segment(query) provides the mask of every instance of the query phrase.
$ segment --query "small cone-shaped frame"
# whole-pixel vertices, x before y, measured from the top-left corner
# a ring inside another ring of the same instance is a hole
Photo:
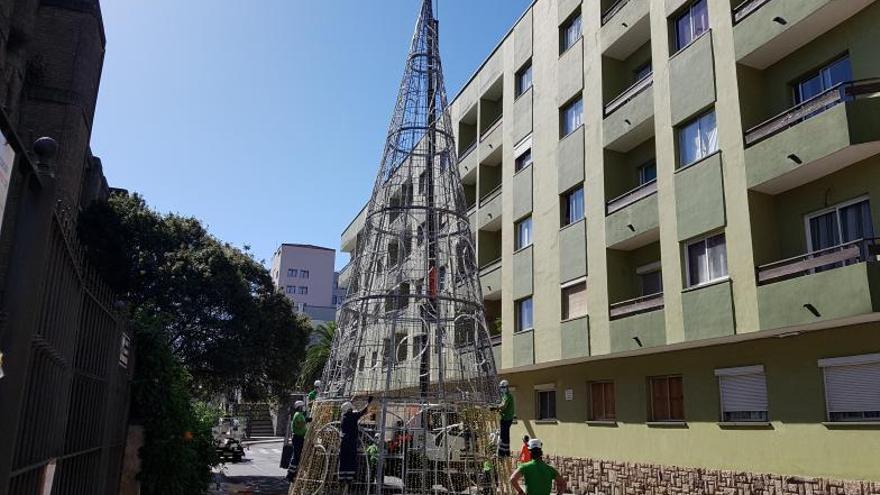
[[[489,409],[499,401],[495,365],[485,317],[464,193],[460,179],[439,54],[437,23],[433,16],[431,0],[424,0],[413,38],[380,167],[352,263],[352,275],[347,297],[338,314],[338,328],[323,376],[323,388],[311,409],[312,417],[292,495],[401,493],[412,494],[458,493],[495,493],[508,475],[505,462],[496,462],[497,413]],[[341,442],[340,405],[351,400],[357,411],[371,395],[376,398],[360,421],[356,441]],[[354,480],[339,480],[340,463],[356,470]]]

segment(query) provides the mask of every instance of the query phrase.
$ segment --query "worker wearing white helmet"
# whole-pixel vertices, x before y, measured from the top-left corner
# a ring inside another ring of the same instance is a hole
[[[307,424],[312,420],[304,415],[305,402],[301,400],[297,400],[294,404],[294,414],[292,418],[290,426],[291,434],[291,442],[293,450],[288,468],[287,480],[291,482],[295,480],[303,449],[305,437],[307,432]]]
[[[510,431],[515,415],[515,400],[509,389],[509,385],[507,380],[502,380],[499,384],[499,389],[501,397],[501,401],[497,408],[500,414],[500,437],[498,445],[498,457],[503,458],[510,456]]]
[[[316,380],[314,383],[314,388],[310,391],[308,395],[308,399],[309,403],[310,403],[314,402],[317,397],[317,396],[320,391],[322,386],[322,382],[320,380]]]
[[[525,495],[526,491],[530,495],[551,495],[554,480],[556,484],[556,493],[564,493],[568,491],[565,480],[557,470],[543,461],[543,445],[540,439],[535,438],[528,441],[528,447],[532,460],[519,466],[510,479],[511,484],[515,492],[519,495]],[[520,479],[525,479],[526,490],[524,491],[520,485]]]
[[[341,423],[340,428],[342,437],[340,445],[338,475],[339,481],[345,483],[351,483],[354,479],[358,467],[357,463],[358,435],[358,423],[360,419],[367,411],[370,404],[373,400],[372,396],[367,398],[367,403],[362,409],[355,411],[352,402],[346,402],[341,405]]]

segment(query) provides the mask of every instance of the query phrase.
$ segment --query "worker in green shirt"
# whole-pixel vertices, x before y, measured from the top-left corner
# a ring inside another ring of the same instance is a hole
[[[319,379],[314,382],[314,388],[308,393],[308,397],[309,407],[315,401],[322,385],[322,383]]]
[[[374,438],[374,442],[370,443],[367,447],[365,451],[368,460],[369,466],[369,475],[371,481],[375,479],[376,475],[376,469],[378,465],[379,453],[379,448],[378,444],[380,440],[380,434],[376,433]]]
[[[290,426],[291,434],[291,443],[293,447],[293,451],[288,469],[287,480],[291,482],[295,480],[304,444],[305,437],[307,432],[307,425],[311,418],[307,418],[304,413],[305,403],[299,400],[294,403],[294,414],[292,418]]]
[[[556,483],[556,493],[562,494],[568,492],[565,480],[555,468],[543,462],[542,442],[538,439],[531,439],[528,445],[532,460],[519,466],[509,480],[517,495],[551,495],[554,480]],[[519,483],[524,478],[526,490],[524,491]]]
[[[509,389],[509,385],[507,380],[502,380],[499,385],[501,397],[501,401],[497,408],[500,414],[500,438],[498,446],[498,458],[505,458],[510,456],[510,431],[515,415],[515,401],[513,396]]]
[[[494,469],[494,466],[490,458],[486,458],[483,463],[483,470],[482,474],[483,478],[483,489],[482,491],[483,495],[492,495],[495,491],[495,486],[493,473]]]

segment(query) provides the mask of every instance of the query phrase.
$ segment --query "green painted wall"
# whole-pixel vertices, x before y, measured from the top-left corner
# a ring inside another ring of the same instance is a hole
[[[641,266],[660,261],[661,257],[659,242],[655,242],[632,251],[625,251],[609,249],[607,254],[608,266],[608,288],[609,300],[613,303],[641,297],[639,282],[636,271]]]
[[[724,226],[726,221],[722,171],[722,153],[717,153],[683,169],[678,169],[675,175],[676,207],[676,214],[679,240],[683,241]]]
[[[735,328],[731,288],[729,280],[720,283],[686,290],[682,295],[682,305],[685,339],[689,341],[733,335],[735,332]]]
[[[534,363],[534,330],[530,330],[516,333],[513,333],[512,338],[513,346],[513,366],[524,366]]]
[[[715,101],[715,76],[712,39],[712,35],[704,35],[675,55],[669,60],[668,69],[669,73],[670,105],[672,124],[676,126],[693,116],[710,105]],[[694,76],[699,73],[699,77]]]
[[[628,57],[624,60],[619,60],[609,57],[603,57],[602,61],[603,81],[602,89],[603,91],[603,100],[606,104],[615,98],[628,88],[635,82],[634,75],[634,70],[651,60],[651,44],[649,40],[640,47]],[[626,22],[614,19],[616,23]]]
[[[611,352],[622,352],[641,348],[635,340],[637,336],[643,347],[647,348],[665,345],[667,341],[666,337],[664,311],[660,310],[637,314],[617,319],[611,321]]]
[[[514,281],[512,294],[514,299],[520,299],[533,293],[533,251],[534,247],[530,246],[514,253],[512,267]]]
[[[559,230],[559,275],[561,283],[567,282],[586,275],[587,271],[586,240],[585,219]]]
[[[655,159],[655,142],[652,137],[626,153],[619,153],[605,148],[604,155],[604,177],[606,201],[617,197],[633,189],[638,186],[638,167],[650,160]]]
[[[560,194],[571,189],[584,181],[584,128],[580,128],[564,138],[559,142],[557,175],[558,181],[558,191]]]
[[[589,355],[589,318],[586,316],[580,318],[568,320],[561,323],[561,359],[567,359],[585,356]]]
[[[650,236],[659,227],[659,217],[657,196],[653,195],[644,198],[630,205],[607,216],[605,220],[607,240],[609,248],[637,237]]]

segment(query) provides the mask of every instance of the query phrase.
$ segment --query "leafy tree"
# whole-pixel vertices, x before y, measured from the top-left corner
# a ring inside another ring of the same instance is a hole
[[[315,380],[319,379],[326,364],[329,359],[333,341],[337,328],[335,322],[327,322],[314,329],[312,336],[317,338],[307,349],[305,358],[300,375],[299,387],[304,389],[310,387]]]

